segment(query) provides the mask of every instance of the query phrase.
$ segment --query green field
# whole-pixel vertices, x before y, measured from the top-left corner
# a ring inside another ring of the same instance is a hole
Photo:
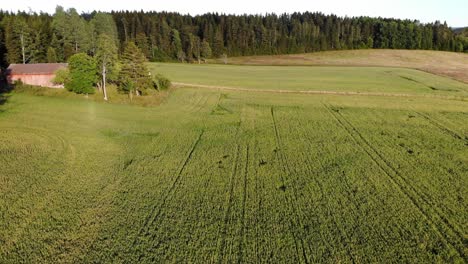
[[[411,94],[415,97],[328,95],[238,91],[195,88],[176,88],[158,108],[92,102],[84,99],[37,96],[14,92],[0,109],[0,263],[53,263],[57,262],[94,263],[191,263],[318,263],[466,263],[468,257],[468,102],[464,100],[447,100],[442,96],[465,96],[468,90],[467,84],[413,70],[392,68],[288,67],[155,64],[151,68],[167,75],[175,82],[250,88],[255,89],[359,91]],[[425,97],[419,95],[436,95],[441,97]]]
[[[168,63],[164,64],[150,64],[152,71],[164,74],[174,81],[185,83],[258,89],[304,91],[304,90],[321,91],[356,92],[391,93],[422,95],[436,95],[460,97],[468,98],[468,84],[451,79],[412,69],[380,67],[352,67],[306,66],[249,66],[227,65],[205,65]]]

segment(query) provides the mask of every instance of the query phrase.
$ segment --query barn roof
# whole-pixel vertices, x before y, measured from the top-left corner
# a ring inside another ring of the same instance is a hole
[[[33,75],[38,74],[52,74],[58,69],[67,67],[68,63],[39,63],[35,64],[12,64],[8,67],[7,72],[7,74],[29,74]]]

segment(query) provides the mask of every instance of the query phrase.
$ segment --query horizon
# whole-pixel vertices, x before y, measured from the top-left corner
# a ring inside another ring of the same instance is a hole
[[[183,1],[176,1],[161,3],[150,3],[140,0],[133,0],[132,4],[122,1],[115,2],[110,5],[104,2],[94,2],[87,0],[77,3],[73,1],[65,0],[55,2],[39,1],[32,2],[23,0],[8,2],[0,10],[14,12],[19,11],[54,14],[56,6],[60,5],[66,9],[74,8],[80,13],[91,13],[95,11],[107,12],[130,11],[159,12],[173,12],[185,15],[195,16],[210,13],[215,13],[229,15],[256,15],[277,14],[275,15],[310,12],[315,12],[342,17],[370,17],[418,21],[422,23],[432,23],[436,21],[446,22],[449,27],[453,28],[468,27],[468,19],[466,15],[468,9],[468,4],[461,0],[449,0],[442,2],[430,0],[431,1],[416,0],[409,3],[402,0],[396,0],[389,3],[375,3],[369,0],[360,0],[352,2],[330,1],[323,3],[311,3],[299,0],[292,0],[287,3],[266,3],[258,2],[252,3],[246,0],[239,0],[234,3],[219,3],[212,0],[202,0],[194,3]]]

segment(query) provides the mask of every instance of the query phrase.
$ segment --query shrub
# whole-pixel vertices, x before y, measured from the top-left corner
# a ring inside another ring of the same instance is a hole
[[[68,82],[70,81],[70,73],[68,69],[69,68],[62,68],[55,71],[55,76],[53,80],[51,81],[56,85],[63,85]]]
[[[171,81],[167,78],[160,74],[158,74],[153,77],[153,81],[154,87],[158,90],[165,90],[171,87]]]

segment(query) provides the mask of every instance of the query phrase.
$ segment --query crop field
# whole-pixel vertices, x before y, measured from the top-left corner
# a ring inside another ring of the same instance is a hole
[[[174,82],[223,87],[216,89],[177,86],[159,107],[144,107],[101,103],[75,98],[60,98],[12,93],[0,109],[0,263],[99,262],[126,263],[357,263],[466,263],[468,259],[468,105],[466,99],[468,84],[414,70],[392,68],[290,67],[152,64],[152,70],[168,75]],[[313,94],[236,91],[221,88],[238,87],[269,90],[318,90],[410,94],[406,97],[373,95]]]

